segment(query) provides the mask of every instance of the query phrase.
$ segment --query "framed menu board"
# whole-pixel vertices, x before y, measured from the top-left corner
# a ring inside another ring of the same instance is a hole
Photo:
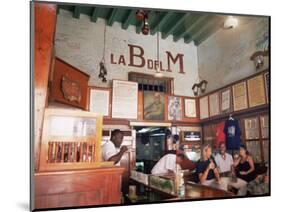
[[[266,102],[265,90],[264,81],[263,75],[259,75],[257,76],[252,78],[247,81],[248,92],[249,98],[249,107],[253,107],[265,104]]]
[[[193,118],[197,117],[196,105],[196,101],[195,99],[191,99],[185,98],[184,101],[184,116],[187,117]]]
[[[200,110],[200,117],[201,119],[208,118],[209,116],[209,103],[208,96],[207,96],[200,98],[199,102]]]
[[[105,88],[104,89],[100,88],[90,88],[89,91],[89,111],[92,112],[105,116],[109,116],[110,106],[110,90]]]
[[[219,109],[219,94],[217,93],[213,93],[215,94],[211,94],[209,97],[210,111],[210,116],[214,116],[219,114],[220,110]]]
[[[234,85],[233,84],[232,90],[233,88],[233,101],[234,111],[236,111],[248,108],[247,95],[246,87],[246,83],[245,81]]]
[[[229,87],[228,89],[221,91],[221,112],[223,113],[227,113],[232,111],[232,103],[231,94],[231,90]]]
[[[138,119],[137,118],[138,100],[138,85],[136,82],[132,82],[119,80],[113,80],[112,102],[112,118]]]

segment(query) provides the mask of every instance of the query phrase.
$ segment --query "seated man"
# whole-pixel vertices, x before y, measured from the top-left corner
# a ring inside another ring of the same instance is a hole
[[[208,186],[225,190],[227,190],[227,184],[221,181],[217,167],[214,160],[211,158],[212,152],[211,146],[209,145],[205,145],[202,151],[202,158],[198,161],[196,171],[198,175],[199,180],[202,185],[204,185]]]
[[[183,160],[185,156],[182,153],[178,154],[174,154],[170,153],[172,154],[167,154],[162,157],[155,165],[151,171],[151,174],[156,174],[154,175],[161,174],[169,174],[174,173],[176,172],[176,168],[177,164],[180,164]]]
[[[114,129],[116,130],[112,131],[111,137],[110,141],[106,142],[102,147],[102,155],[103,161],[113,161],[115,165],[120,165],[120,161],[123,155],[127,150],[127,146],[121,146],[123,140],[123,132],[118,129]],[[120,145],[121,147],[120,149]]]
[[[230,176],[232,171],[233,171],[233,159],[231,155],[226,152],[226,147],[224,143],[220,143],[219,146],[219,153],[215,155],[215,160],[218,170],[220,174],[220,176],[227,177],[229,177]]]

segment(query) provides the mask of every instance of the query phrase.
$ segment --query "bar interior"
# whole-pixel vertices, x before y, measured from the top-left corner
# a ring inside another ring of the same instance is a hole
[[[142,8],[111,7],[107,6],[32,2],[32,10],[34,29],[33,63],[34,73],[34,139],[33,143],[34,189],[33,209],[40,209],[111,205],[120,205],[205,199],[245,197],[270,194],[270,180],[269,85],[270,81],[269,62],[269,16],[247,16],[185,11],[178,11]]]

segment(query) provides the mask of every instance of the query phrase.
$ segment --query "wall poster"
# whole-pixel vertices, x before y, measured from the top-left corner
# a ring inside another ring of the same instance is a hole
[[[247,81],[248,92],[249,98],[249,107],[253,107],[265,104],[266,102],[265,90],[264,81],[263,75],[259,75],[257,76],[252,78]]]
[[[208,96],[207,96],[200,98],[199,102],[200,110],[200,117],[201,119],[208,118],[209,116],[209,103]]]
[[[144,101],[144,119],[147,120],[164,120],[165,118],[165,101],[164,94],[159,92],[156,92],[144,91]]]
[[[247,95],[246,86],[246,82],[243,82],[233,85],[233,99],[234,111],[236,111],[248,108]]]
[[[109,116],[110,104],[110,90],[100,89],[90,88],[89,106],[89,111],[92,112],[99,114],[103,116]]]
[[[229,88],[221,92],[221,109],[222,113],[232,112],[231,111],[231,89]]]
[[[172,96],[168,96],[168,120],[181,120],[182,118],[182,101],[181,97]]]
[[[138,84],[134,82],[125,81],[119,80],[113,80],[112,102],[112,117],[115,118],[136,119],[137,119],[138,97]]]
[[[219,115],[220,111],[219,102],[219,94],[217,93],[213,93],[215,94],[211,94],[209,97],[210,111],[210,116],[212,116]]]
[[[189,99],[185,98],[184,101],[184,113],[185,117],[193,118],[197,117],[196,102],[196,100],[194,99]]]

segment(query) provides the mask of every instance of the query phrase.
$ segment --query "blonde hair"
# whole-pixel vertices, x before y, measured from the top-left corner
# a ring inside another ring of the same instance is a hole
[[[206,152],[209,148],[212,149],[211,145],[210,144],[207,144],[203,145],[203,146],[201,154],[203,160],[204,156],[205,158]]]

